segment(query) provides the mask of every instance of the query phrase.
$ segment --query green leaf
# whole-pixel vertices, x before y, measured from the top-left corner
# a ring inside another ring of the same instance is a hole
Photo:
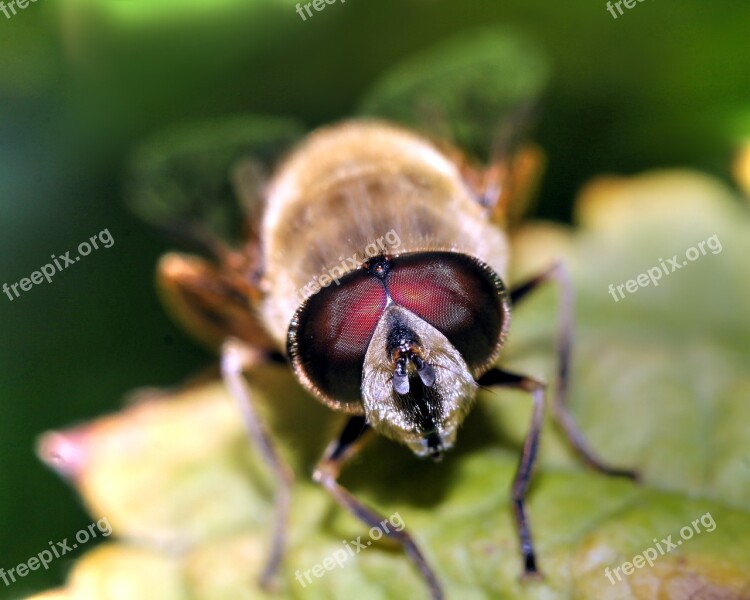
[[[750,373],[748,362],[750,283],[747,274],[749,212],[717,181],[692,172],[665,172],[624,179],[599,180],[587,187],[578,203],[579,230],[541,224],[530,225],[514,238],[516,281],[563,256],[577,286],[577,320],[571,409],[594,448],[610,462],[640,470],[644,482],[637,484],[587,471],[574,457],[552,423],[545,424],[540,458],[529,497],[529,511],[544,581],[520,581],[521,562],[509,504],[509,489],[530,413],[529,397],[519,392],[485,392],[459,435],[457,448],[440,464],[420,462],[404,448],[379,438],[344,472],[342,483],[397,524],[401,518],[435,566],[449,598],[601,599],[606,598],[746,598],[750,590]],[[95,518],[107,517],[117,538],[87,553],[75,566],[65,588],[37,598],[99,600],[155,597],[179,600],[266,598],[255,583],[268,548],[272,510],[272,480],[247,444],[236,408],[218,381],[162,395],[147,393],[121,412],[68,431],[47,434],[41,442],[41,456],[74,484]],[[343,511],[308,479],[312,467],[341,420],[305,394],[282,367],[267,368],[252,380],[263,414],[297,475],[288,548],[278,598],[426,598],[425,585],[399,547],[381,539],[317,578],[311,570],[353,540],[371,541],[367,528]],[[516,308],[504,365],[546,378],[553,363],[556,291],[548,288]],[[679,263],[703,242],[706,253],[657,281],[615,301],[609,291],[677,255]],[[668,538],[682,543],[626,576],[620,566]],[[604,571],[617,569],[621,580],[611,584]]]

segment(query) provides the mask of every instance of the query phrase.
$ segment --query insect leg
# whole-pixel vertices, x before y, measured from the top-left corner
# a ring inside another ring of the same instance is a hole
[[[284,552],[293,478],[292,471],[279,454],[255,409],[251,393],[243,374],[264,361],[267,355],[263,352],[246,345],[238,340],[229,338],[222,347],[221,369],[223,378],[228,389],[239,405],[249,438],[259,451],[263,459],[272,471],[276,480],[275,503],[276,512],[270,553],[261,575],[260,582],[265,589],[273,589],[276,576],[278,572]]]
[[[339,504],[360,520],[370,527],[381,527],[383,517],[360,502],[347,490],[339,484],[337,480],[344,465],[360,450],[366,434],[370,429],[363,416],[352,416],[348,421],[338,438],[329,445],[314,471],[313,480],[323,486]],[[442,600],[444,596],[440,585],[434,572],[412,538],[404,528],[400,531],[392,530],[383,533],[402,545],[408,555],[417,567],[428,584],[433,600]]]
[[[519,538],[520,547],[524,560],[524,569],[525,575],[532,576],[539,573],[536,563],[536,559],[526,510],[525,499],[538,449],[542,425],[544,405],[544,384],[531,378],[497,369],[492,369],[480,378],[479,385],[495,385],[523,390],[532,394],[534,404],[529,429],[524,444],[512,488],[512,502]]]
[[[552,398],[552,406],[555,417],[572,446],[589,466],[607,475],[622,476],[637,479],[637,473],[632,470],[611,467],[602,462],[590,447],[567,409],[569,387],[573,323],[573,290],[569,276],[562,264],[558,263],[544,272],[511,290],[511,303],[514,304],[544,283],[552,281],[558,283],[560,290],[559,330],[558,334],[556,352],[558,358],[555,389]]]

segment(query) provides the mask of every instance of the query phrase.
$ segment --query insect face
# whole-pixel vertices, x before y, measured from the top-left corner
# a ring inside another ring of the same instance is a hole
[[[477,389],[475,378],[491,364],[499,351],[509,323],[508,304],[502,282],[491,269],[476,259],[459,253],[440,251],[425,251],[370,259],[343,279],[340,286],[323,289],[302,305],[295,315],[289,332],[288,349],[296,375],[314,394],[343,403],[355,412],[364,413],[369,424],[382,434],[406,445],[417,455],[438,458],[453,445],[458,427],[470,408]]]

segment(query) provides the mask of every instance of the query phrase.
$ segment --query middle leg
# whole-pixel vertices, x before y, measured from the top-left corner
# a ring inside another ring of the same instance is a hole
[[[519,538],[520,547],[524,561],[524,572],[525,576],[533,577],[539,574],[533,542],[526,507],[526,496],[538,450],[543,420],[544,400],[544,384],[529,377],[497,369],[493,369],[480,378],[479,384],[500,386],[525,391],[531,394],[533,399],[532,416],[512,487],[512,501],[515,520]]]
[[[363,416],[354,416],[349,419],[341,433],[328,447],[313,473],[313,480],[323,486],[339,504],[360,520],[370,527],[381,527],[384,517],[363,504],[337,481],[343,467],[361,448],[370,429]],[[429,565],[411,536],[405,529],[398,531],[392,529],[384,533],[402,546],[428,584],[433,600],[440,600],[444,598],[442,590],[434,571]]]

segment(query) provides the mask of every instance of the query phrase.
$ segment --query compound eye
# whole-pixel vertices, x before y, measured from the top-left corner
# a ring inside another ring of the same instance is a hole
[[[395,259],[387,280],[387,288],[393,301],[410,311],[443,333],[461,354],[471,369],[482,368],[494,356],[502,335],[506,317],[506,293],[501,280],[488,266],[472,257],[458,253],[442,252],[422,252],[400,256]]]
[[[297,312],[290,327],[288,338],[288,348],[294,367],[305,375],[311,384],[328,397],[340,402],[361,402],[360,390],[363,364],[370,341],[387,302],[387,296],[382,282],[363,271],[356,271],[342,278],[339,285],[330,285],[307,299]]]

